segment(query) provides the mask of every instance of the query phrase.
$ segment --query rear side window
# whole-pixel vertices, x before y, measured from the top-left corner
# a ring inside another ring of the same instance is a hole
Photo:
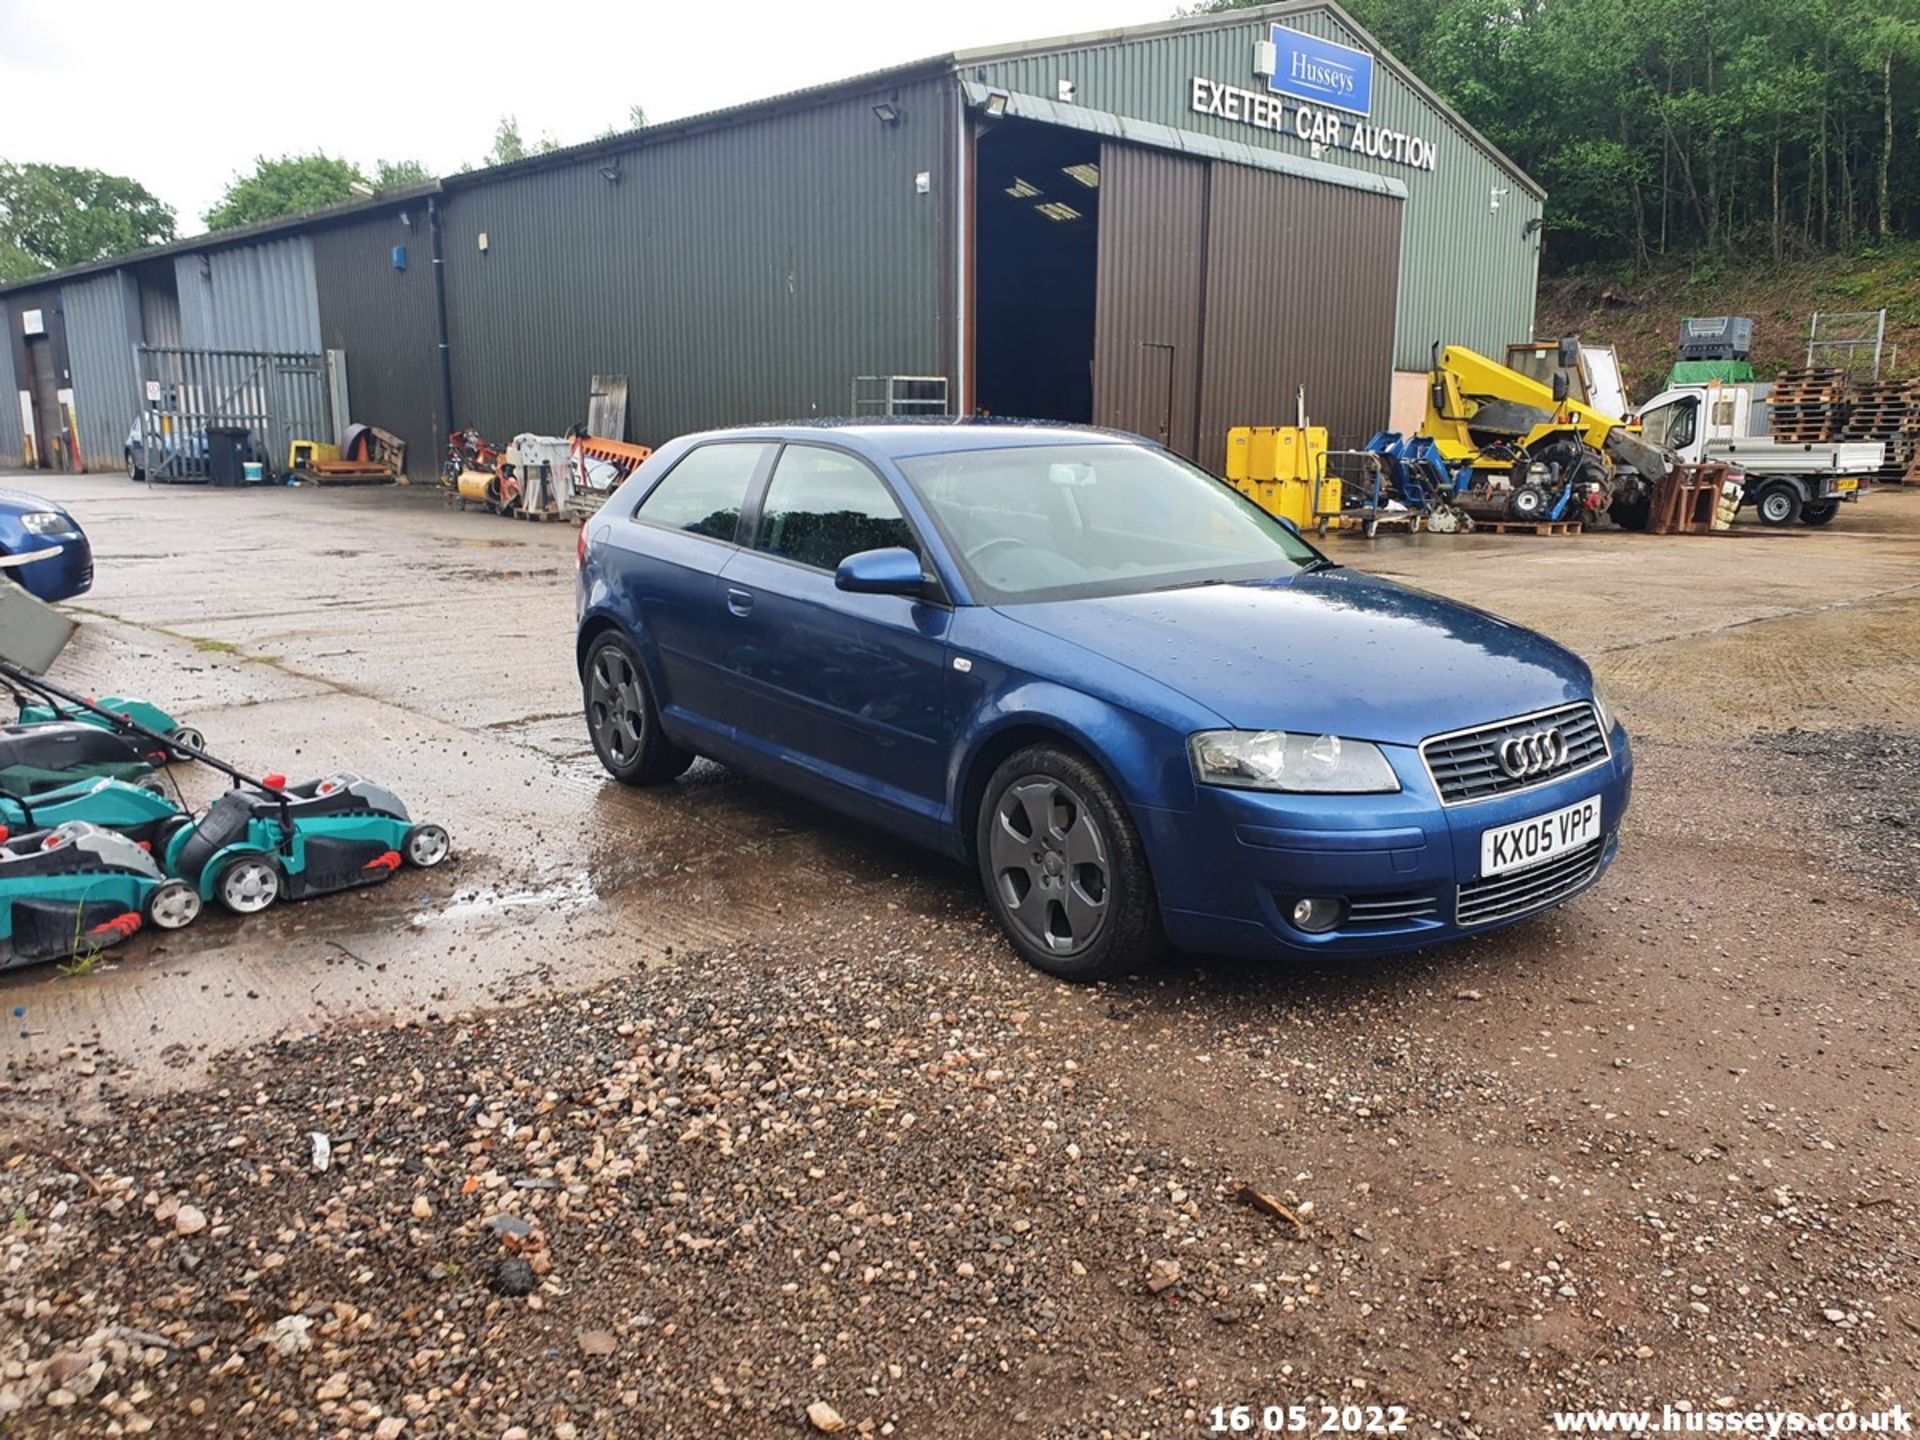
[[[693,449],[648,493],[634,514],[637,521],[730,542],[734,540],[748,487],[769,447],[759,443],[714,443]]]
[[[755,548],[812,567],[833,571],[849,555],[868,550],[898,546],[919,551],[912,529],[880,478],[861,461],[839,452],[803,445],[789,445],[781,454],[764,500]]]

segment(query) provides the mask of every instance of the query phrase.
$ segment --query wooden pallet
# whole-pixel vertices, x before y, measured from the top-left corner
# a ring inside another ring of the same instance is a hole
[[[1473,533],[1511,534],[1528,534],[1548,536],[1560,536],[1577,535],[1584,532],[1584,523],[1577,521],[1552,521],[1524,522],[1509,520],[1489,520],[1475,519],[1473,523]]]
[[[322,462],[316,465],[299,469],[294,473],[304,483],[325,486],[357,486],[395,484],[395,474],[385,466],[352,462]]]
[[[525,521],[539,523],[556,522],[568,520],[572,518],[558,507],[531,510],[517,507],[508,512],[514,518]]]

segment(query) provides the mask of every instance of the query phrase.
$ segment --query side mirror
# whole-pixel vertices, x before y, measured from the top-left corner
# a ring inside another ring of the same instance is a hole
[[[1581,362],[1581,347],[1577,337],[1562,338],[1558,343],[1556,360],[1558,367],[1565,370],[1577,369]]]
[[[887,547],[853,554],[842,561],[836,570],[835,583],[838,590],[862,594],[887,594],[918,598],[926,591],[926,581],[920,558],[912,551],[903,547]]]
[[[1563,371],[1557,371],[1554,375],[1552,381],[1552,395],[1556,404],[1565,402],[1570,392],[1568,377]]]
[[[1288,532],[1297,537],[1302,534],[1297,523],[1285,516],[1275,516],[1278,521]]]

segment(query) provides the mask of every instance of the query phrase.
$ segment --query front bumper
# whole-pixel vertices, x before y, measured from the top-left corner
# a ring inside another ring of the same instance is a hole
[[[58,547],[58,553],[8,572],[31,594],[42,601],[53,603],[71,599],[86,592],[92,586],[94,569],[90,543],[83,535],[49,536],[35,544],[37,537],[26,537],[30,549]]]
[[[1383,746],[1404,787],[1399,794],[1363,796],[1282,795],[1199,786],[1193,810],[1140,809],[1136,814],[1153,869],[1168,937],[1185,950],[1261,958],[1367,956],[1410,950],[1512,925],[1567,901],[1597,882],[1617,853],[1620,825],[1630,802],[1633,759],[1625,733],[1614,727],[1609,758],[1590,768],[1529,790],[1443,807],[1415,749]],[[1480,874],[1480,837],[1484,830],[1555,811],[1595,793],[1601,797],[1601,836],[1588,846],[1536,867],[1484,879]],[[1305,896],[1342,896],[1348,904],[1335,928],[1312,935],[1289,921],[1294,902]]]

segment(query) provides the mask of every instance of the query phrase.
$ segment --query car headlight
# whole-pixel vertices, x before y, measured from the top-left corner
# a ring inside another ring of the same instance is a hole
[[[77,529],[69,516],[56,512],[34,512],[21,516],[21,524],[28,533],[39,535],[55,535],[77,533]]]
[[[1272,730],[1201,732],[1190,737],[1189,746],[1195,777],[1200,783],[1225,787],[1303,793],[1391,793],[1401,789],[1397,776],[1376,744],[1328,735],[1299,734]]]
[[[1610,735],[1615,723],[1614,712],[1599,684],[1596,680],[1592,687],[1591,698],[1601,725],[1603,734]]]

